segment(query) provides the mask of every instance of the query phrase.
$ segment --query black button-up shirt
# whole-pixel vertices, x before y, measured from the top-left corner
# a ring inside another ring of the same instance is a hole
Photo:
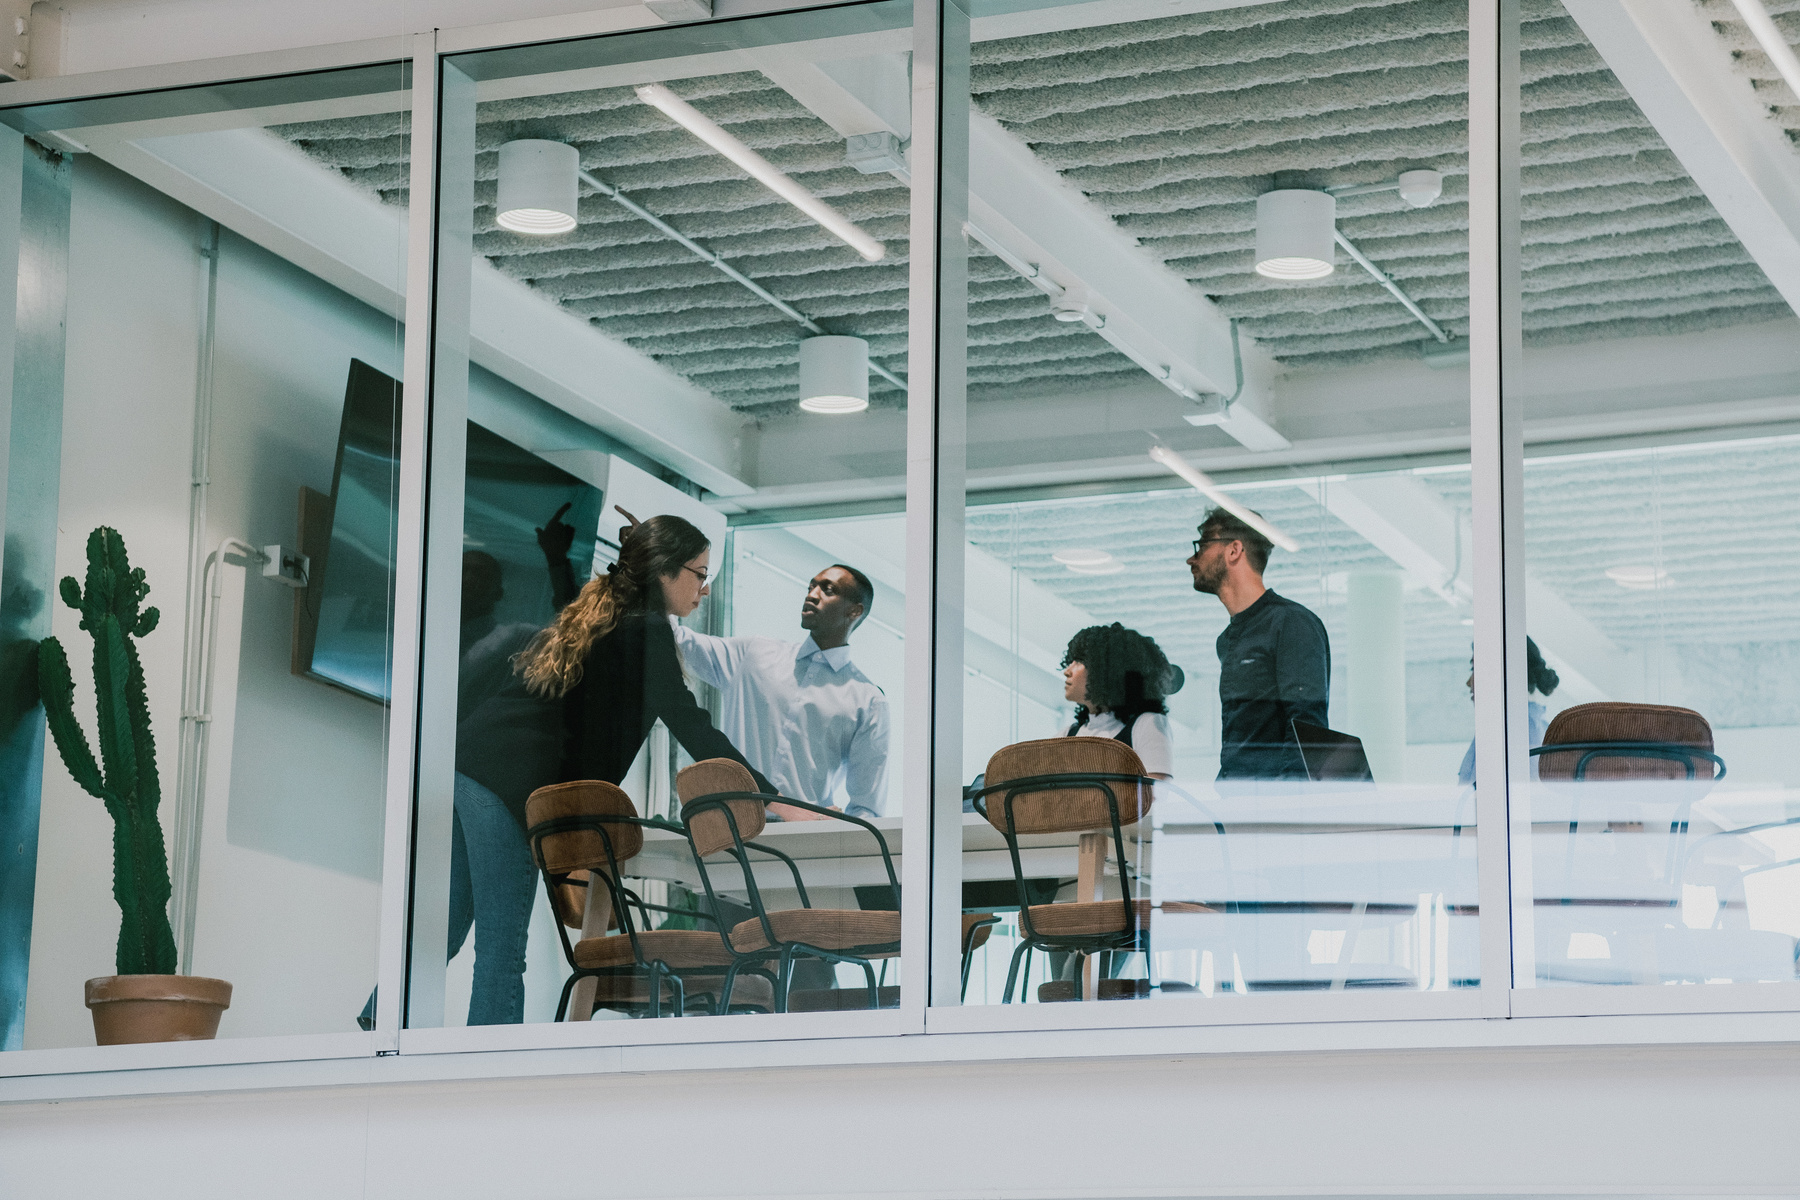
[[[1326,728],[1331,661],[1328,637],[1322,621],[1310,610],[1269,590],[1247,608],[1234,615],[1215,643],[1220,662],[1221,740],[1219,779],[1306,778],[1306,769],[1290,724],[1296,719]]]

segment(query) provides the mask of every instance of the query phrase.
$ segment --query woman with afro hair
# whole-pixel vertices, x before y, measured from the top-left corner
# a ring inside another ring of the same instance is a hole
[[[1116,623],[1082,629],[1071,640],[1063,658],[1065,698],[1077,704],[1075,719],[1066,736],[1111,737],[1133,747],[1143,764],[1147,775],[1161,780],[1172,777],[1173,755],[1165,698],[1181,687],[1181,669],[1172,665],[1153,639]]]

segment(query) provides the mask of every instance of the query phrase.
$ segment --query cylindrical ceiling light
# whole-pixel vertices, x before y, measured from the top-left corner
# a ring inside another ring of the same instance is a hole
[[[1255,272],[1275,280],[1307,280],[1325,277],[1334,271],[1335,197],[1323,191],[1304,189],[1284,189],[1265,193],[1258,198],[1255,249]]]
[[[499,153],[497,220],[502,228],[526,234],[544,236],[569,232],[575,228],[579,187],[579,153],[572,145],[542,139],[521,139],[502,144]]]
[[[868,408],[869,382],[868,344],[864,339],[848,336],[814,336],[801,341],[799,354],[800,408],[809,412],[828,414],[845,414],[863,411]]]

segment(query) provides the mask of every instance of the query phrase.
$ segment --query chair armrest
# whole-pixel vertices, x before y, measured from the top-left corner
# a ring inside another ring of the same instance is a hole
[[[885,837],[881,831],[867,820],[851,815],[847,812],[781,796],[769,797],[769,802],[776,802],[815,812],[826,818],[848,822],[862,827],[876,839],[891,885],[895,888],[896,900],[899,893],[899,885]]]

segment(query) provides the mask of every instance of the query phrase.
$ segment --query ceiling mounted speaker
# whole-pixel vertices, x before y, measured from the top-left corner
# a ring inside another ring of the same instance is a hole
[[[1335,197],[1321,190],[1287,189],[1268,192],[1258,197],[1255,251],[1255,272],[1275,280],[1305,280],[1326,277],[1334,271]]]
[[[1411,206],[1417,208],[1428,207],[1441,196],[1443,188],[1443,176],[1441,172],[1430,169],[1417,169],[1400,173],[1398,177],[1398,191],[1404,201]]]
[[[864,339],[847,336],[817,336],[801,340],[799,356],[800,408],[809,412],[828,414],[843,414],[863,411],[868,408],[869,382],[868,344]]]
[[[506,142],[499,150],[497,221],[504,228],[521,233],[541,236],[567,233],[575,228],[579,188],[579,155],[575,147],[549,140],[525,139]]]

